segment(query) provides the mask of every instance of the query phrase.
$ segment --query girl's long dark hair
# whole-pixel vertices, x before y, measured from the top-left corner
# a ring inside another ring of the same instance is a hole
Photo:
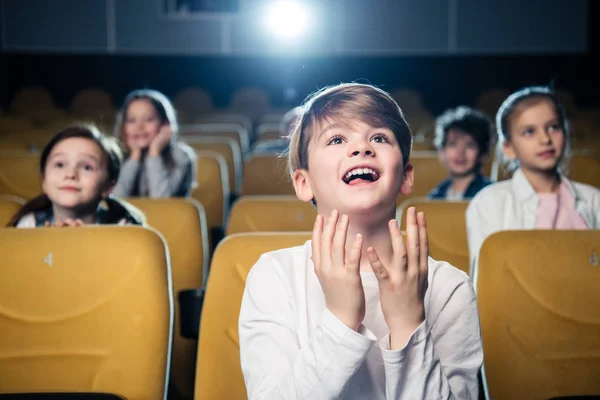
[[[114,139],[106,137],[94,125],[74,125],[66,128],[55,135],[44,148],[40,157],[40,172],[43,177],[45,173],[47,161],[52,149],[61,141],[71,138],[82,138],[90,140],[97,144],[106,156],[107,158],[109,182],[116,182],[118,178],[122,162],[122,154],[118,144]],[[107,210],[107,218],[105,223],[116,223],[124,219],[133,224],[145,224],[145,219],[142,213],[130,204],[116,198],[110,196],[104,200]],[[25,215],[39,211],[48,209],[52,207],[52,202],[45,193],[27,202],[12,218],[6,226],[13,227],[17,225],[19,220]]]

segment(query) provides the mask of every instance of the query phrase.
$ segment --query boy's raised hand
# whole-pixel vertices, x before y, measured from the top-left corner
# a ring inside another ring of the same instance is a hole
[[[390,343],[391,349],[399,349],[405,346],[411,335],[425,319],[424,300],[428,282],[428,240],[426,228],[425,217],[423,213],[417,214],[415,207],[410,207],[407,211],[407,240],[405,246],[397,221],[393,220],[389,222],[389,227],[393,250],[393,257],[390,265],[384,265],[373,248],[367,249],[367,256],[379,283],[381,305],[385,320],[390,330]]]
[[[361,235],[357,235],[348,256],[346,258],[346,239],[349,222],[347,214],[340,217],[335,209],[326,221],[320,214],[316,218],[312,235],[312,256],[315,272],[319,280],[325,296],[327,309],[351,329],[357,330],[365,317],[365,299],[360,272],[360,263],[363,239]]]

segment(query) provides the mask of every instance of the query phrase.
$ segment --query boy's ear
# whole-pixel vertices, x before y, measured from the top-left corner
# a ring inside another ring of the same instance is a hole
[[[410,195],[414,187],[414,168],[413,166],[409,161],[403,169],[403,179],[402,184],[400,189],[400,193],[405,196]]]
[[[305,202],[309,202],[314,199],[314,194],[311,188],[308,176],[307,170],[303,169],[297,169],[293,174],[292,178],[294,187],[297,197],[301,200]]]

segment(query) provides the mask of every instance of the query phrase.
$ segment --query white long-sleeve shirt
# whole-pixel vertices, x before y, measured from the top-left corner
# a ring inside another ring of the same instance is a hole
[[[398,350],[390,350],[389,330],[384,320],[380,304],[377,277],[372,273],[361,273],[366,299],[366,317],[358,332],[349,328],[326,309],[324,295],[310,259],[311,245],[309,240],[305,245],[264,254],[253,267],[248,276],[240,313],[239,328],[241,363],[249,399],[413,399],[478,399],[478,373],[483,361],[483,356],[476,299],[468,275],[444,262],[429,259],[428,288],[425,297],[426,320],[413,333],[405,347]]]

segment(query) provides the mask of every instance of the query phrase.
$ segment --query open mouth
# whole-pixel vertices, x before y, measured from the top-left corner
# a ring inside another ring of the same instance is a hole
[[[368,167],[362,168],[355,168],[349,171],[345,175],[342,180],[347,184],[352,185],[362,183],[370,183],[374,182],[378,180],[380,176],[379,172],[373,169]]]

